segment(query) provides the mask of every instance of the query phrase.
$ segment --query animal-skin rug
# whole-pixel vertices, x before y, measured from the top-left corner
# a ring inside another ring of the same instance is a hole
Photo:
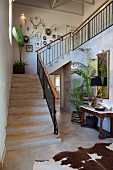
[[[73,170],[71,169],[78,170],[113,170],[113,143],[97,143],[91,148],[85,148],[79,147],[77,152],[69,152],[67,151],[59,153],[52,158],[52,159],[44,161],[38,161],[36,160],[33,166],[33,170]]]

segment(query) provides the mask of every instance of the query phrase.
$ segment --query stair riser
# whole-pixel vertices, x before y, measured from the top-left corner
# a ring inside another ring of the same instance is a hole
[[[30,142],[24,142],[18,143],[12,142],[12,143],[10,146],[8,142],[6,146],[7,150],[7,151],[11,151],[21,149],[30,148],[37,147],[50,144],[56,144],[61,142],[61,139],[60,138],[56,139],[57,138],[44,139],[43,137],[43,140],[36,140],[38,141],[32,140],[34,141],[30,140]]]
[[[22,78],[20,77],[25,78],[38,78],[38,75],[36,74],[33,75],[29,74],[13,74],[13,78]]]
[[[49,111],[48,107],[36,107],[32,108],[9,108],[9,113],[13,114],[17,114],[21,113],[19,114],[24,113],[28,113],[26,112],[31,113],[34,112],[32,113],[43,112],[49,112]]]
[[[32,94],[26,93],[28,94],[11,94],[10,99],[39,99],[37,98],[43,99],[43,93],[30,93]]]
[[[29,100],[31,101],[25,100],[21,100],[17,101],[13,100],[10,100],[10,105],[9,103],[10,107],[17,106],[36,106],[47,105],[46,100],[42,99],[43,100],[40,99],[38,100]]]
[[[49,115],[45,116],[47,115],[41,115],[43,116],[40,115],[38,116],[19,116],[21,117],[17,116],[9,116],[8,119],[8,124],[16,124],[30,122],[34,122],[47,121],[51,121],[51,119]]]
[[[11,90],[11,94],[16,94],[29,93],[34,93],[43,92],[42,88],[41,87],[39,88],[12,88]]]
[[[40,80],[36,78],[31,78],[33,79],[29,78],[13,78],[12,81],[12,83],[19,83],[17,82],[26,83],[40,83]]]
[[[24,88],[33,87],[40,88],[42,86],[38,83],[12,83],[11,87],[20,88]]]
[[[51,130],[51,134],[53,129],[52,130],[53,126],[54,125],[47,125],[41,124],[43,125],[33,127],[29,127],[17,128],[7,128],[7,136],[10,135],[17,135],[21,134],[30,133],[45,132],[46,130],[46,132],[50,132]]]

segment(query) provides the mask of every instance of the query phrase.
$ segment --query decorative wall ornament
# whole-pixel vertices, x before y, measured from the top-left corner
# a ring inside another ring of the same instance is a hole
[[[29,42],[29,36],[26,36],[25,34],[24,38],[24,42],[27,43]]]
[[[47,41],[43,41],[43,45],[47,45]]]
[[[52,38],[55,39],[56,39],[56,35],[53,35]]]
[[[46,40],[47,39],[46,36],[43,36],[43,40]]]
[[[45,30],[45,31],[48,36],[50,36],[52,32],[52,30],[48,28]]]
[[[57,27],[56,29],[56,24],[55,24],[50,27],[50,28],[53,33],[55,31],[56,33]]]
[[[32,24],[34,29],[38,29],[37,28],[41,23],[41,18],[36,16],[34,17],[32,17],[31,16],[30,21]]]

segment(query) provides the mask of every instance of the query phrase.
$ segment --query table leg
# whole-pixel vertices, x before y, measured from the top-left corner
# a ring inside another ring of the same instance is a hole
[[[81,118],[82,126],[84,123],[84,111],[82,111]]]
[[[102,127],[104,118],[100,118],[100,128],[99,133],[100,131],[99,138],[102,139],[104,138],[103,134],[103,130]]]

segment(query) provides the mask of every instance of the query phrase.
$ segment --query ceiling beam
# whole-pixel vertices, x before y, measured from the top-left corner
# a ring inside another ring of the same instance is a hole
[[[64,13],[69,14],[78,15],[79,16],[83,16],[83,14],[82,13],[72,12],[64,10],[55,9],[54,7],[54,9],[41,6],[30,4],[18,2],[15,1],[15,4],[23,5],[31,7],[39,8],[48,10],[53,11]]]
[[[94,0],[91,2],[90,2],[83,0],[71,0],[74,2],[82,3],[83,4],[87,4],[94,5],[95,1],[96,0]]]
[[[57,1],[58,0],[53,0],[52,8],[54,8]]]

